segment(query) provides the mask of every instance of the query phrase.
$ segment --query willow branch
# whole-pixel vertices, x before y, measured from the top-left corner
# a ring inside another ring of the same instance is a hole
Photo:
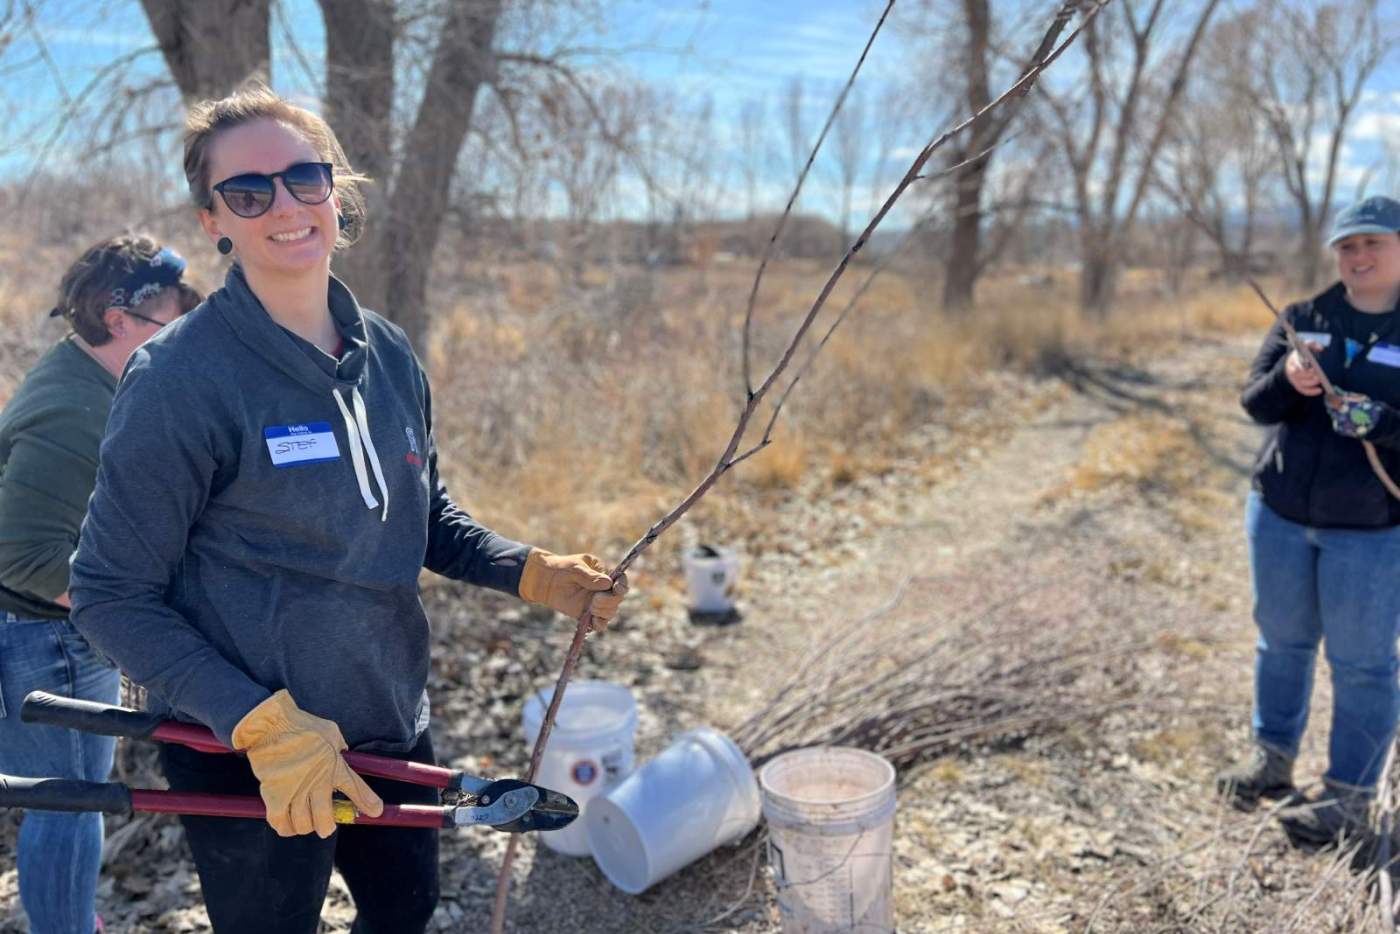
[[[905,190],[914,183],[933,154],[958,134],[1017,95],[1027,94],[1041,73],[1060,57],[1109,0],[1096,0],[1087,6],[1083,21],[1053,52],[977,113],[927,144],[829,277],[777,364],[756,390],[746,378],[746,397],[733,434],[711,471],[672,511],[650,527],[609,574],[616,582],[647,548],[705,495],[726,472],[767,445],[767,438],[754,448],[736,456],[739,446],[760,403],[785,371],[810,328],[856,253],[862,248]],[[533,751],[526,780],[532,782],[568,682],[593,621],[586,611],[579,621]],[[511,835],[498,877],[491,927],[492,934],[503,934],[511,871],[519,835]],[[890,0],[861,56],[862,62],[895,0]],[[844,89],[826,123],[829,128],[845,94]],[[796,191],[778,225],[779,231],[791,212]],[[745,321],[745,366],[747,370],[747,342],[749,318]],[[815,148],[808,162],[808,169],[816,155]]]

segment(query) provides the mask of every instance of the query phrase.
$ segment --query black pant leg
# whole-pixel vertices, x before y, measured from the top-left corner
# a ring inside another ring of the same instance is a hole
[[[314,834],[282,838],[264,821],[216,817],[182,816],[181,820],[196,864],[207,911],[216,934],[315,934],[328,887],[335,850],[335,836],[324,840]],[[161,768],[172,790],[259,796],[258,781],[242,756],[201,753],[179,745],[166,744],[161,747]]]
[[[336,834],[335,864],[345,880],[358,910],[352,934],[418,934],[425,931],[439,900],[438,864],[440,832],[435,829],[344,826]],[[440,791],[434,788],[367,777],[366,781],[387,804],[440,804]],[[430,734],[426,730],[412,750],[396,757],[429,764],[436,764]]]

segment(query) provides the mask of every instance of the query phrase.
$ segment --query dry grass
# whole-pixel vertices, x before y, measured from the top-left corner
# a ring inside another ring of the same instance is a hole
[[[1179,425],[1165,424],[1159,416],[1135,414],[1095,428],[1086,439],[1083,456],[1068,481],[1073,489],[1092,491],[1114,483],[1153,484],[1177,490],[1190,486],[1196,446],[1187,431]]]
[[[705,473],[722,447],[738,409],[737,335],[749,269],[709,269],[704,290],[694,288],[695,270],[658,271],[646,290],[603,287],[581,294],[557,291],[555,301],[516,306],[519,287],[474,299],[439,317],[431,358],[437,395],[457,403],[437,410],[438,431],[452,486],[510,533],[569,545],[627,544]],[[1137,299],[1132,308],[1101,322],[1088,320],[1065,299],[996,288],[997,301],[953,320],[922,304],[917,282],[892,272],[875,285],[792,398],[774,446],[727,479],[754,493],[795,488],[815,471],[835,484],[848,483],[899,452],[901,436],[947,416],[998,368],[1051,374],[1086,355],[1127,355],[1194,333],[1222,334],[1264,330],[1257,299],[1238,288],[1176,301]],[[795,262],[773,268],[759,303],[759,359],[771,361],[826,272],[815,264]],[[1127,469],[1145,477],[1185,451],[1179,431],[1159,439],[1142,424],[1137,466],[1114,461],[1105,437],[1105,462],[1087,466],[1078,482],[1090,486]],[[549,278],[509,269],[508,281]],[[845,305],[839,291],[831,310]]]
[[[708,470],[732,427],[740,394],[737,333],[753,270],[748,262],[716,263],[705,269],[590,268],[579,283],[546,263],[484,260],[457,271],[463,286],[437,311],[428,360],[433,379],[435,424],[446,481],[467,507],[505,534],[559,548],[611,549],[627,545]],[[949,410],[976,394],[989,372],[1002,368],[1050,374],[1087,355],[1128,354],[1191,334],[1263,329],[1258,303],[1242,289],[1218,290],[1175,301],[1152,297],[1129,278],[1122,311],[1103,321],[1088,320],[1072,305],[1070,276],[1060,272],[1051,287],[1019,285],[1013,275],[988,281],[976,312],[950,319],[929,304],[935,289],[915,273],[890,271],[878,279],[794,395],[775,435],[777,443],[724,481],[757,498],[794,489],[815,475],[839,486],[886,465],[909,432],[945,420]],[[0,347],[0,404],[7,399],[25,369],[62,330],[43,316],[61,270],[92,237],[49,238],[38,246],[13,232],[0,237],[0,320],[7,336]],[[755,345],[759,368],[773,361],[830,269],[814,261],[787,261],[773,266],[757,305]],[[208,247],[175,220],[175,243],[192,259],[194,279],[205,287],[219,283],[223,272]],[[1143,469],[1172,457],[1177,439],[1146,437]],[[1076,483],[1092,485],[1129,466],[1107,459],[1087,465]],[[856,267],[831,299],[828,314],[839,312],[866,273]],[[692,516],[698,522],[736,519],[732,506],[705,503]]]

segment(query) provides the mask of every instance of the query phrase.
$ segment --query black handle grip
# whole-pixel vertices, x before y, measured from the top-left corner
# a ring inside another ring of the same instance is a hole
[[[165,720],[154,714],[102,703],[58,696],[42,691],[32,691],[23,702],[19,716],[23,722],[67,728],[93,734],[138,739],[147,738]]]
[[[130,789],[122,783],[100,783],[69,779],[20,777],[0,775],[0,807],[69,812],[100,812],[114,814],[130,813],[132,809],[132,798]]]

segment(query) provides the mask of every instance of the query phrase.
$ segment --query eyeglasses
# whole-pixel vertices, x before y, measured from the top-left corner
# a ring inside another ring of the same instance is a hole
[[[275,180],[280,178],[287,192],[295,199],[305,204],[314,205],[324,203],[333,193],[333,168],[331,163],[305,162],[292,165],[281,172],[268,174],[246,173],[231,177],[212,186],[212,190],[219,193],[230,210],[239,217],[250,218],[261,216],[271,208],[275,200]]]
[[[167,321],[160,321],[156,319],[133,311],[129,309],[121,308],[119,310],[131,317],[136,318],[157,326],[157,328],[162,328],[173,322]]]

